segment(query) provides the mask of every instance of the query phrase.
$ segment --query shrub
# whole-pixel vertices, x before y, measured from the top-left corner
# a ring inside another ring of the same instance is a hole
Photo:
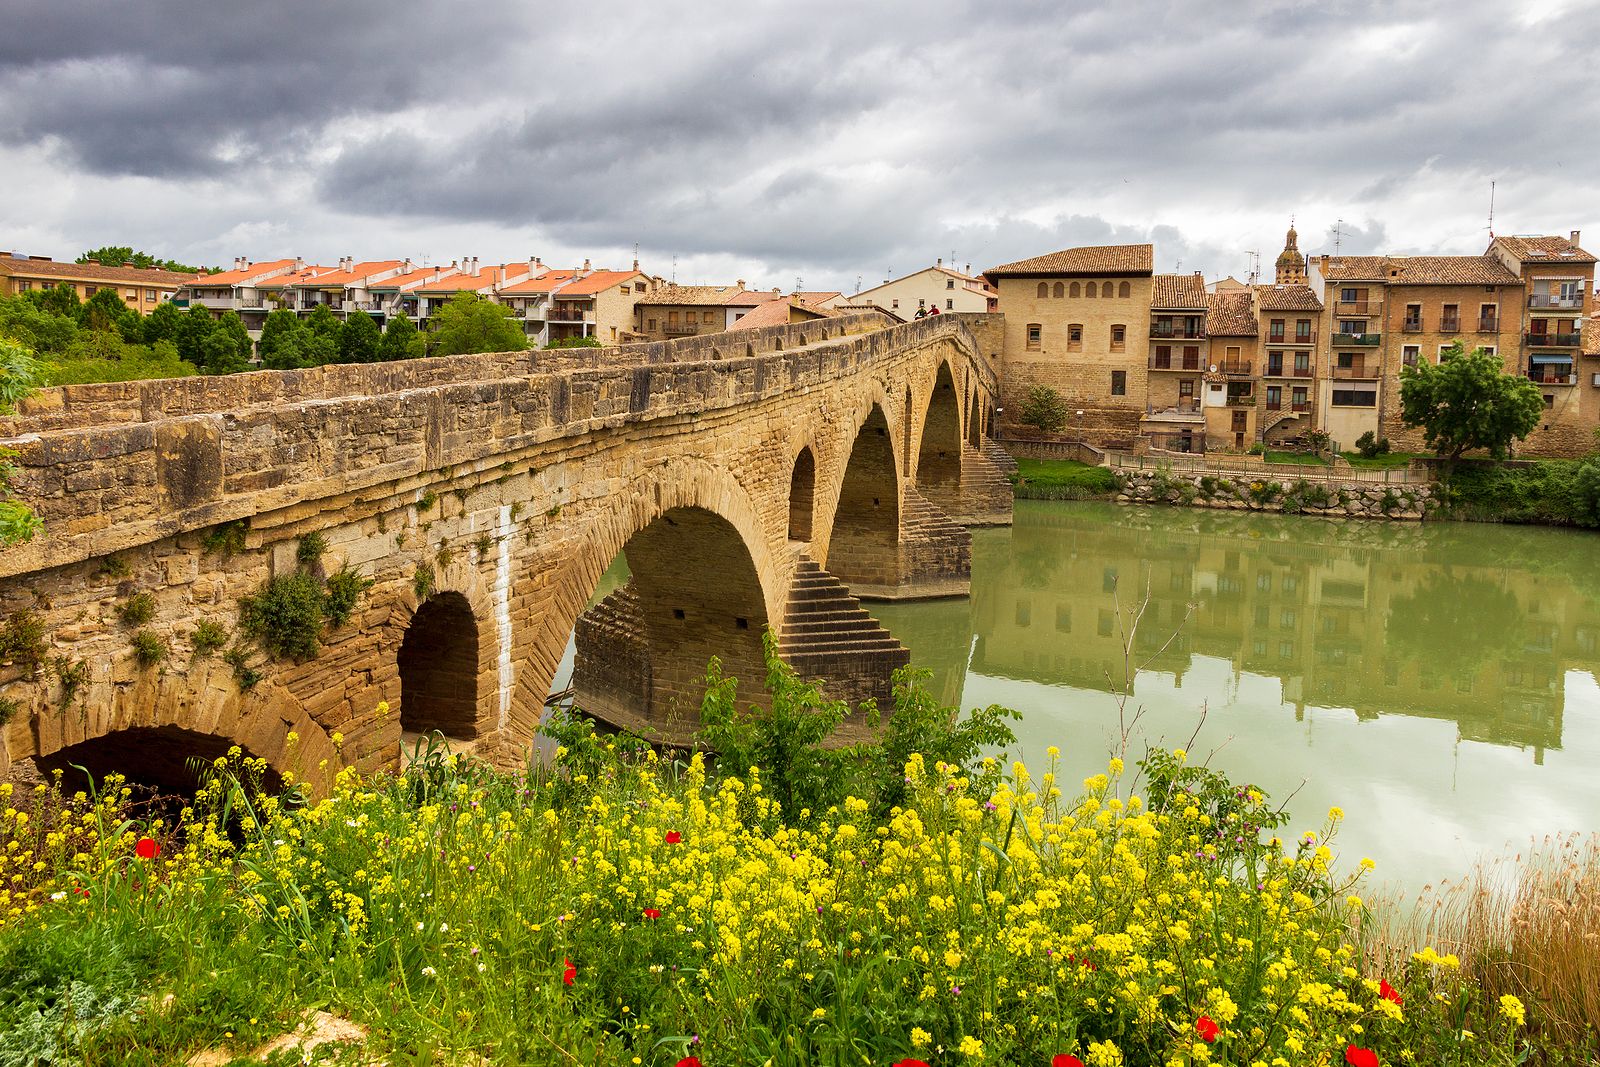
[[[245,548],[248,523],[242,519],[216,526],[202,535],[201,541],[203,553],[207,555],[219,554],[225,559],[241,551]]]
[[[212,620],[203,620],[196,624],[191,634],[191,644],[196,655],[208,655],[227,643],[229,636],[228,628]]]
[[[138,627],[150,622],[156,616],[157,606],[155,598],[150,592],[140,592],[126,599],[117,609],[119,617],[125,626]]]
[[[1363,458],[1372,459],[1390,452],[1390,444],[1387,438],[1379,437],[1372,431],[1366,431],[1356,440],[1356,449]]]
[[[103,557],[99,562],[95,572],[96,577],[107,577],[118,580],[126,579],[131,576],[131,567],[125,558],[117,553]]]
[[[241,629],[270,654],[276,657],[303,660],[315,657],[319,647],[319,637],[326,619],[324,590],[315,577],[304,572],[277,576],[269,580],[259,593],[241,600]]]
[[[297,560],[300,564],[309,566],[315,564],[324,555],[328,548],[328,542],[326,536],[320,532],[314,531],[301,538],[297,546],[296,553]]]
[[[419,601],[425,600],[433,593],[435,578],[432,564],[425,561],[418,564],[414,571],[413,578],[413,590],[416,597]]]
[[[234,645],[223,657],[225,663],[231,667],[236,681],[241,691],[247,692],[254,688],[263,678],[263,674],[249,663],[249,651],[241,645]]]
[[[44,661],[46,650],[44,625],[37,615],[29,611],[20,611],[10,615],[0,627],[0,662],[8,662],[30,671],[36,670]]]
[[[17,702],[7,697],[0,697],[0,727],[7,725],[21,709]]]
[[[153,631],[144,628],[133,635],[131,643],[138,661],[142,667],[149,668],[158,664],[166,658],[169,650],[166,640]]]
[[[342,626],[347,622],[360,599],[373,584],[373,580],[365,577],[347,564],[326,579],[325,610],[329,625],[336,628]]]
[[[52,667],[61,688],[60,703],[64,706],[73,702],[81,688],[88,681],[88,664],[65,655],[58,655],[52,658]]]
[[[1446,479],[1437,484],[1441,512],[1450,517],[1476,520],[1600,527],[1600,460],[1592,458],[1583,461],[1545,460],[1514,466],[1486,463],[1458,463]]]
[[[1021,422],[1049,433],[1057,433],[1066,427],[1069,417],[1069,410],[1063,397],[1053,388],[1042,386],[1032,386],[1026,394],[1020,416]]]

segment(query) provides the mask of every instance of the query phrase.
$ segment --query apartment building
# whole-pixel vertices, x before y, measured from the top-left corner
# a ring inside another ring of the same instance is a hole
[[[0,252],[0,294],[15,295],[67,285],[80,299],[87,300],[103,289],[115,290],[130,309],[147,314],[162,302],[172,299],[179,290],[199,276],[156,269],[140,269],[129,266],[109,267],[97,263],[83,264],[59,262],[44,256],[31,256],[9,251]]]
[[[991,284],[983,279],[944,265],[941,258],[934,265],[844,298],[849,305],[864,308],[881,307],[904,321],[910,321],[919,312],[937,308],[942,312],[960,312],[983,313],[997,310],[998,295]]]
[[[637,304],[647,296],[653,281],[636,268],[627,271],[593,270],[587,260],[580,270],[549,270],[499,290],[496,299],[511,307],[524,324],[531,345],[539,346],[579,337],[595,337],[608,346],[633,339]]]
[[[641,339],[653,341],[723,332],[764,302],[783,299],[779,290],[747,290],[742,279],[731,286],[687,285],[666,284],[658,286],[637,303],[635,310],[634,331]]]
[[[388,260],[357,262],[351,257],[343,257],[335,269],[318,268],[314,273],[298,276],[283,290],[288,299],[287,306],[301,313],[307,313],[320,306],[325,306],[342,317],[351,311],[380,312],[372,296],[371,287],[380,282],[409,272],[412,266],[408,260]]]
[[[1034,386],[1048,386],[1063,395],[1074,414],[1068,431],[1102,443],[1129,445],[1139,436],[1140,422],[1148,407],[1153,248],[1148,244],[1072,248],[988,269],[983,276],[997,295],[997,309],[1004,313],[1001,371],[1001,424],[1012,431],[1023,429],[1019,419],[1027,392]]]
[[[1211,374],[1212,383],[1224,386],[1220,404],[1207,404],[1203,409],[1206,447],[1245,449],[1254,441],[1263,414],[1255,403],[1226,403],[1230,383],[1242,382],[1260,368],[1259,333],[1254,294],[1250,287],[1241,286],[1237,288],[1225,288],[1206,296],[1205,333],[1218,369]],[[1252,400],[1260,390],[1252,388]]]
[[[276,280],[290,273],[304,271],[306,265],[300,259],[283,259],[254,263],[243,257],[237,257],[229,270],[196,277],[178,291],[175,302],[182,306],[203,306],[216,318],[229,309],[239,316],[252,339],[258,340],[267,314],[276,305],[268,305],[267,292],[281,293],[281,286],[274,285]]]
[[[1322,303],[1307,283],[1303,262],[1300,271],[1279,269],[1279,281],[1271,285],[1256,285],[1252,290],[1261,355],[1254,368],[1257,398],[1254,440],[1268,444],[1301,435],[1314,428]]]
[[[1146,409],[1139,422],[1140,434],[1156,447],[1188,452],[1196,447],[1196,440],[1206,435],[1207,417],[1202,410],[1206,392],[1213,392],[1211,399],[1219,406],[1224,402],[1223,386],[1228,397],[1251,397],[1248,376],[1229,386],[1227,373],[1212,361],[1206,327],[1208,296],[1202,275],[1158,274],[1152,278],[1148,325],[1147,382]],[[1112,347],[1114,352],[1117,340],[1113,326]]]

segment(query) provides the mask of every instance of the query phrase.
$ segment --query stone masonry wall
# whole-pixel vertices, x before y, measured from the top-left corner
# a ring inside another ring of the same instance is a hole
[[[1119,503],[1163,503],[1231,510],[1254,510],[1356,518],[1422,520],[1433,495],[1430,485],[1384,485],[1380,483],[1332,480],[1293,480],[1244,475],[1229,476],[1142,470],[1119,472],[1125,483],[1115,498]]]

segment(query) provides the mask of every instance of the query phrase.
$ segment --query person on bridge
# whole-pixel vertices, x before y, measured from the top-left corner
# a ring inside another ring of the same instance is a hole
[[[923,319],[928,313],[927,305],[920,305],[914,316],[915,319]]]
[[[932,306],[928,311],[928,316],[935,316],[941,314],[940,309],[936,306]]]

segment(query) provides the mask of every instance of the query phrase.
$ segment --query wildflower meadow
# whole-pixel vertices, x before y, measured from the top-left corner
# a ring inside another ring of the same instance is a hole
[[[319,1010],[358,1024],[360,1040],[267,1056],[278,1063],[664,1065],[668,1067],[871,1065],[1486,1064],[1585,1062],[1582,1041],[1545,1039],[1536,1002],[1485,989],[1457,956],[1423,944],[1377,969],[1364,945],[1376,918],[1359,894],[1368,863],[1341,865],[1334,854],[1340,811],[1299,828],[1262,793],[1161,748],[1083,781],[1058,781],[1055,752],[1038,768],[1005,761],[991,742],[1005,730],[994,714],[951,718],[908,678],[880,741],[848,752],[773,744],[772,724],[829,713],[811,689],[775,670],[772,711],[729,714],[734,689],[713,671],[707,714],[745,759],[659,753],[636,739],[598,734],[578,716],[556,722],[557,759],[511,774],[428,747],[399,775],[364,779],[347,769],[320,787],[263,791],[264,765],[236,751],[205,768],[199,794],[172,812],[137,806],[137,792],[113,778],[76,794],[54,784],[5,801],[0,831],[0,1064],[257,1063],[251,1052]],[[889,727],[902,714],[942,756],[890,750],[913,740]]]

